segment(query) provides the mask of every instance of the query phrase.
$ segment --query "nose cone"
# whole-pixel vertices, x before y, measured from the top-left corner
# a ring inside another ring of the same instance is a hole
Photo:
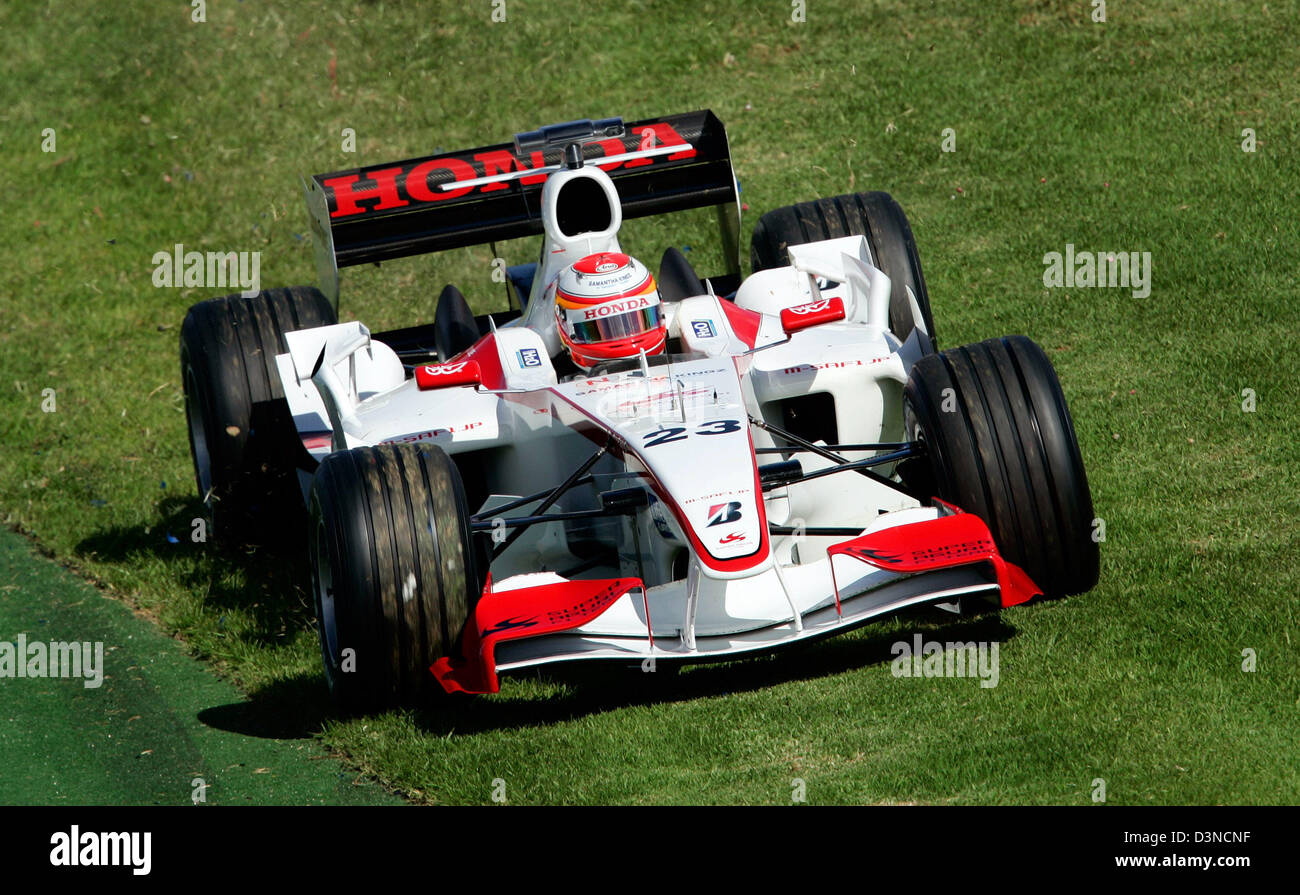
[[[767,527],[748,419],[735,366],[729,359],[707,359],[652,367],[649,379],[634,371],[557,385],[556,392],[570,404],[575,417],[583,417],[616,435],[629,468],[642,467],[651,477],[651,486],[672,512],[707,572],[732,573],[759,566],[769,557]]]

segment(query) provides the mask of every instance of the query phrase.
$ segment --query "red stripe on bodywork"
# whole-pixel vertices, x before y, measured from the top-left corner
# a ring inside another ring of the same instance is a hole
[[[487,333],[470,347],[442,364],[434,366],[450,367],[463,361],[473,361],[478,366],[479,380],[484,388],[491,390],[501,390],[507,387],[506,377],[501,362],[495,333]]]
[[[731,329],[735,336],[751,348],[755,346],[762,317],[760,313],[738,306],[733,302],[721,298],[718,303],[722,308]]]

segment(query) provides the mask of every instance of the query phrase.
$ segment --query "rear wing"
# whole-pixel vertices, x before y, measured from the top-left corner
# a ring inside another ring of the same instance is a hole
[[[540,211],[541,188],[549,172],[562,165],[565,147],[556,139],[537,139],[538,135],[565,125],[517,136],[516,142],[312,176],[304,182],[321,288],[337,308],[340,268],[543,233]],[[728,273],[740,274],[740,207],[725,129],[713,112],[703,110],[634,122],[620,128],[617,119],[601,120],[595,136],[580,142],[584,161],[608,171],[618,191],[625,220],[713,205],[717,209]]]

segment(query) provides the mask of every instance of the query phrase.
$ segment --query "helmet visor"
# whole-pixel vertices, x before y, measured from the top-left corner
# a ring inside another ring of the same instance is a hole
[[[624,313],[591,320],[572,321],[568,320],[571,341],[581,344],[592,344],[623,339],[644,334],[659,328],[661,319],[660,307],[657,303],[646,307]]]

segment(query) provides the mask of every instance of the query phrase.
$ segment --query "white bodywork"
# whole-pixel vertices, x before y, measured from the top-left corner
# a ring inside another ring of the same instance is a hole
[[[648,483],[654,495],[644,511],[582,525],[551,523],[532,527],[492,564],[493,593],[564,580],[559,573],[584,561],[574,544],[594,540],[613,548],[601,563],[582,572],[581,577],[639,576],[645,582],[579,629],[497,645],[498,670],[579,658],[704,658],[745,652],[838,631],[912,604],[949,602],[965,594],[996,592],[997,586],[974,569],[959,567],[909,578],[843,557],[827,558],[826,547],[847,538],[767,534],[767,524],[797,528],[848,527],[861,532],[937,517],[938,512],[866,477],[845,472],[762,493],[757,484],[757,464],[782,460],[781,454],[755,454],[754,448],[777,445],[751,418],[781,426],[782,402],[816,393],[831,396],[839,443],[903,442],[901,398],[909,370],[923,351],[918,334],[901,343],[889,328],[890,279],[873,264],[866,238],[854,236],[789,248],[791,265],[752,274],[734,295],[734,306],[759,315],[752,333],[738,333],[722,297],[706,294],[666,304],[670,340],[681,340],[674,356],[560,381],[552,361],[562,349],[554,328],[553,280],[560,269],[591,252],[620,250],[617,193],[602,170],[589,167],[552,173],[543,192],[544,248],[525,313],[480,341],[501,366],[497,388],[474,385],[421,390],[394,353],[356,322],[287,334],[288,352],[277,359],[289,403],[305,445],[319,461],[332,451],[389,443],[433,442],[454,456],[486,451],[483,503],[470,510],[490,517],[492,507],[555,486],[612,434],[611,451],[593,467],[594,484],[570,490],[552,510],[573,511],[598,507],[598,492]],[[566,182],[593,178],[612,202],[609,227],[568,236],[556,226],[555,203]],[[846,318],[786,334],[779,312],[828,298],[842,300]],[[806,472],[834,465],[812,453],[796,454]],[[914,325],[925,326],[912,296]],[[535,503],[506,515],[527,514]],[[844,453],[851,461],[871,454]]]

